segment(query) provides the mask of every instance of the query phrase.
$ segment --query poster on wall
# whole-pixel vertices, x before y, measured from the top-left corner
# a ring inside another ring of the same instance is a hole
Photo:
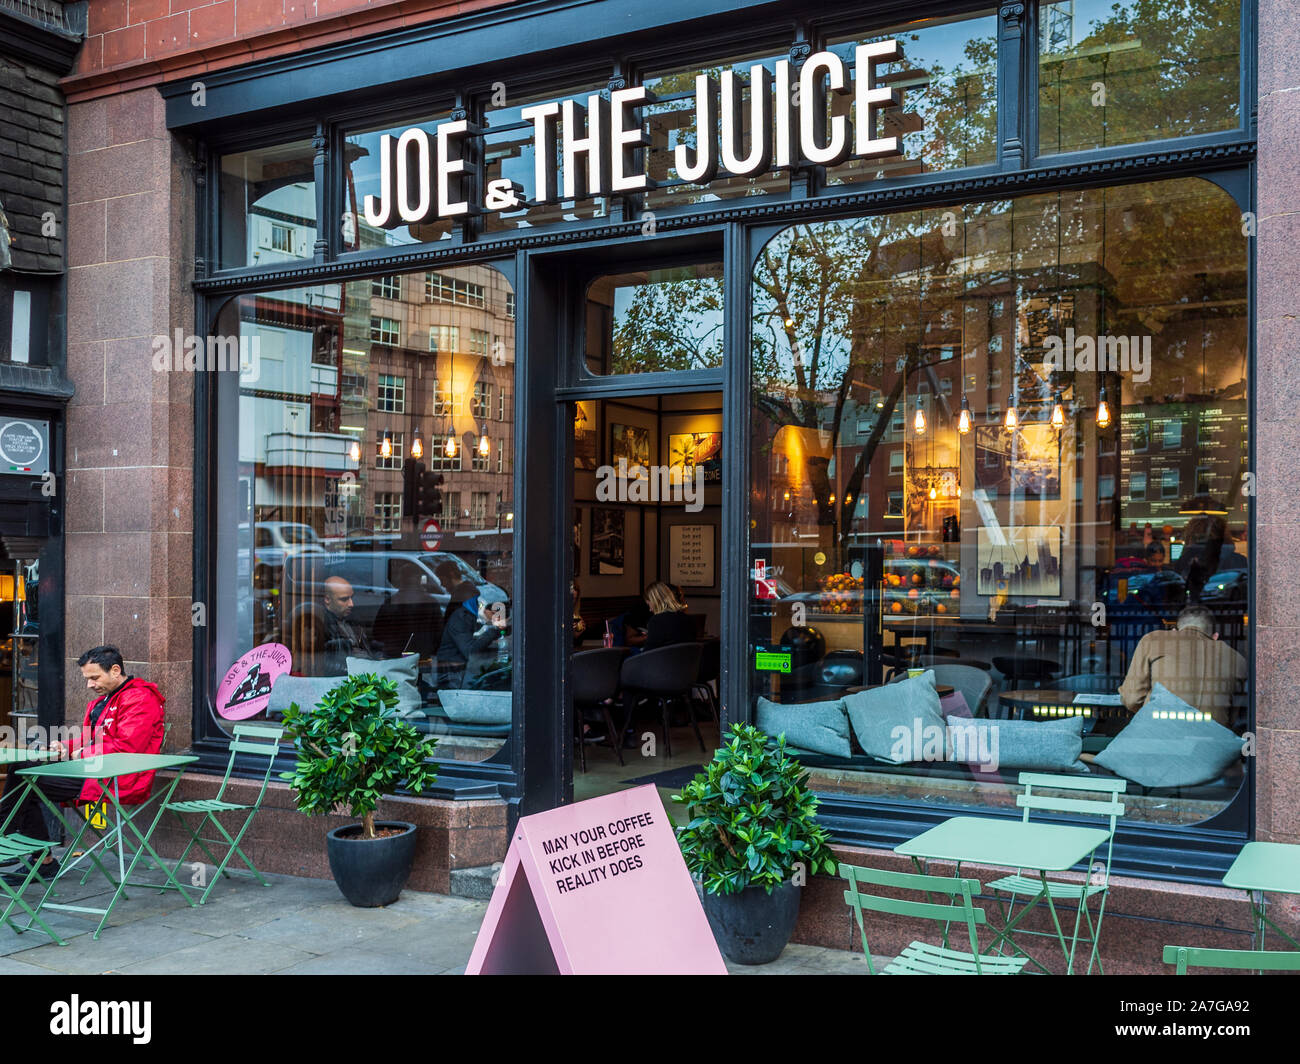
[[[672,525],[669,530],[669,582],[685,587],[711,588],[715,584],[714,561],[714,526],[706,524]]]
[[[975,483],[991,496],[1007,496],[1013,494],[1020,500],[1059,500],[1061,496],[1061,434],[1048,423],[1029,423],[1009,432],[1001,425],[980,425],[975,428]]]
[[[669,463],[671,476],[693,476],[696,467],[703,468],[703,479],[705,483],[719,483],[721,479],[721,447],[722,437],[720,432],[696,432],[669,435]]]
[[[635,467],[641,467],[640,477],[647,477],[650,463],[650,445],[649,428],[613,423],[611,427],[611,464],[618,469],[623,461],[629,470]]]
[[[592,524],[590,566],[590,575],[623,575],[625,558],[625,510],[596,507],[592,509]]]
[[[575,406],[574,435],[574,466],[577,471],[594,471],[597,467],[597,427],[595,423],[595,402],[577,402]]]
[[[981,595],[1004,593],[1011,596],[1058,597],[1061,593],[1061,529],[1056,526],[1026,526],[1011,528],[988,526],[977,529],[977,564],[978,574],[977,593]]]

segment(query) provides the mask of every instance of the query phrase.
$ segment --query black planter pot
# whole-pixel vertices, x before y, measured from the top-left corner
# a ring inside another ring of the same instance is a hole
[[[748,965],[766,964],[778,958],[793,933],[798,914],[802,887],[787,881],[768,894],[763,887],[750,887],[735,895],[712,894],[705,892],[702,896],[704,911],[720,949],[726,958],[736,963]]]
[[[397,900],[411,873],[416,845],[416,825],[398,821],[376,821],[375,828],[405,828],[400,835],[367,839],[361,837],[362,825],[353,823],[327,832],[327,854],[332,875],[344,896],[352,905],[360,907],[375,907],[387,905]]]

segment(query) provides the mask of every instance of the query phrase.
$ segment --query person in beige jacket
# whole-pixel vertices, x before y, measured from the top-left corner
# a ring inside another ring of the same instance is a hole
[[[1160,683],[1179,698],[1225,725],[1231,725],[1232,707],[1241,702],[1248,673],[1247,663],[1243,655],[1219,640],[1214,630],[1214,616],[1205,606],[1189,605],[1179,614],[1176,629],[1151,631],[1139,641],[1119,692],[1126,706],[1135,712],[1147,701],[1154,683]]]

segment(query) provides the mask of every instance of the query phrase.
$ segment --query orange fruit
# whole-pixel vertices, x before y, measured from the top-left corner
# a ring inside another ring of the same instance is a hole
[[[902,612],[902,607],[901,603],[896,601],[892,603],[890,608],[891,612],[897,614]]]
[[[908,595],[909,599],[915,599],[919,598],[919,589],[913,588],[908,591]]]

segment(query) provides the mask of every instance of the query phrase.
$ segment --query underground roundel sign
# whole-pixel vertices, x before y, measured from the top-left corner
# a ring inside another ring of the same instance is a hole
[[[216,703],[217,712],[223,719],[242,720],[256,716],[267,708],[273,684],[278,677],[289,672],[292,664],[291,652],[283,644],[269,643],[254,648],[239,658],[226,674],[217,690]]]
[[[436,551],[441,541],[441,530],[436,520],[430,518],[423,524],[421,532],[421,544],[426,551]]]

